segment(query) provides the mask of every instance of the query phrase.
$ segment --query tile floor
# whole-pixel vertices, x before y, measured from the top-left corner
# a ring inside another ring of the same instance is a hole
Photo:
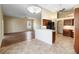
[[[0,54],[74,54],[75,53],[74,50],[74,46],[73,48],[74,43],[74,39],[70,37],[63,36],[59,34],[58,33],[56,41],[52,46],[47,44],[48,43],[45,43],[41,41],[35,39],[31,39],[33,40],[28,42],[26,41],[20,42],[6,47],[0,48]]]

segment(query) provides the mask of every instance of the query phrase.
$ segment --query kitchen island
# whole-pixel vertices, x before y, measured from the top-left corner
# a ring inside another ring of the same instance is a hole
[[[35,39],[41,40],[42,41],[51,45],[54,43],[55,43],[56,36],[55,31],[56,30],[44,29],[36,29],[35,32]]]

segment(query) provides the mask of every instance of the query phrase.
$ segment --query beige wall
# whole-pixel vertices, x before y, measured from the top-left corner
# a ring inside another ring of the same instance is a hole
[[[4,37],[4,33],[3,22],[3,18],[1,9],[1,5],[0,7],[0,47],[1,45],[2,40]]]
[[[20,18],[8,16],[4,16],[4,32],[7,33],[19,32],[26,31],[28,29],[27,26],[27,21],[31,19],[24,18]],[[41,20],[33,18],[32,21],[33,19],[33,28],[35,29],[39,29],[41,25]]]
[[[43,9],[42,8],[42,13],[41,17],[42,19],[46,19],[53,20],[57,18],[57,12],[50,12],[49,10]]]
[[[76,4],[74,7],[74,9],[77,8],[79,8],[79,4]]]
[[[60,12],[59,14],[59,18],[67,18],[74,17],[74,11],[72,10],[70,11]]]
[[[22,18],[13,17],[9,16],[4,16],[4,32],[7,33],[19,32],[26,31],[27,27],[26,26],[26,19]]]
[[[33,26],[34,24],[33,28],[34,26],[34,29],[40,29],[41,27],[41,20],[39,19],[34,19]]]

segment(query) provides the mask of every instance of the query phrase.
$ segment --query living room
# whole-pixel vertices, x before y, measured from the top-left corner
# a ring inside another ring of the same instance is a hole
[[[8,4],[10,5],[6,4],[3,4],[2,6],[1,4],[2,12],[0,12],[2,16],[1,15],[0,17],[2,17],[1,24],[2,24],[1,29],[1,33],[2,37],[1,35],[2,40],[0,41],[1,43],[0,53],[17,53],[15,54],[20,53],[51,53],[55,54],[55,53],[59,54],[58,53],[62,54],[62,53],[66,54],[64,53],[70,53],[68,54],[77,53],[74,50],[74,41],[73,43],[74,39],[74,13],[75,5],[73,4],[33,4],[35,5],[31,4]],[[40,52],[39,50],[40,48]],[[16,48],[17,47],[19,48]]]

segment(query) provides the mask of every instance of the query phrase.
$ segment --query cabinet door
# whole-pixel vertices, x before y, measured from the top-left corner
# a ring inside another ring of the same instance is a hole
[[[69,20],[64,20],[64,25],[68,25],[71,26],[72,24],[72,19],[67,19]]]
[[[44,19],[43,20],[43,26],[47,26],[48,24],[48,20]]]
[[[64,29],[63,31],[63,35],[66,36],[72,37],[73,33],[72,34],[72,30],[70,30]]]
[[[75,22],[75,45],[74,46],[76,53],[79,53],[79,8],[76,8],[75,11],[74,15],[75,19],[74,18]]]

